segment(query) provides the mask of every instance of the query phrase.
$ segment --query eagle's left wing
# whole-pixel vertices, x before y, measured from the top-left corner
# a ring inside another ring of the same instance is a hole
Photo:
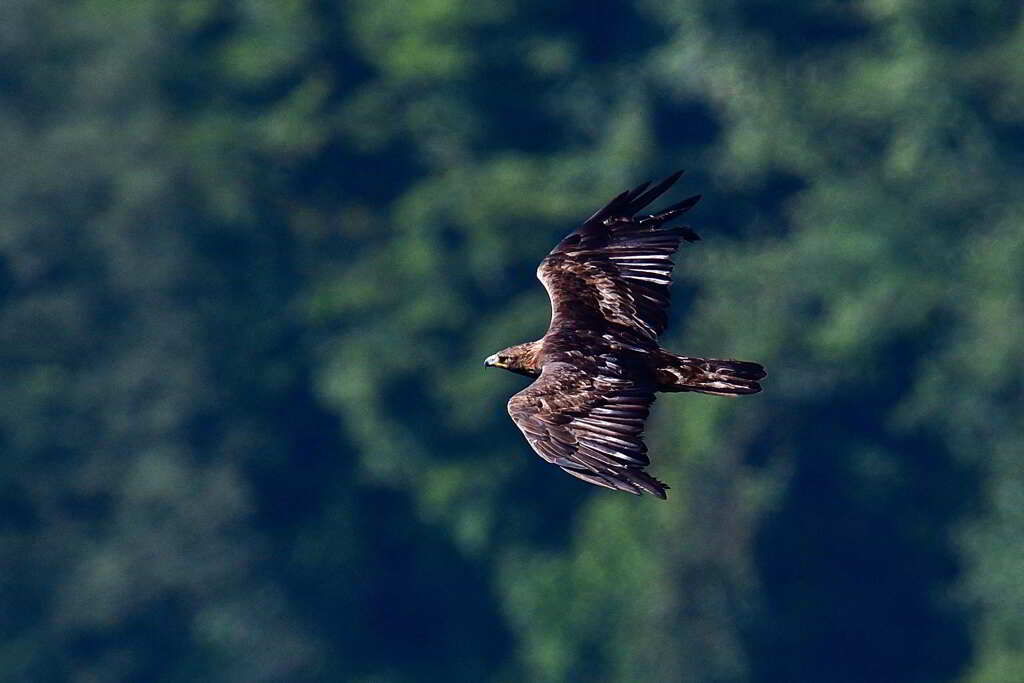
[[[687,211],[696,204],[700,196],[691,197],[654,215],[639,218],[635,215],[662,194],[682,175],[679,171],[648,191],[646,184],[618,196],[559,243],[540,264],[537,274],[548,293],[552,303],[552,319],[549,333],[580,329],[605,329],[624,345],[644,346],[654,341],[666,328],[673,263],[671,257],[683,240],[694,241],[700,238],[686,226],[661,228],[665,222]]]
[[[606,358],[607,372],[591,374],[569,363],[561,362],[546,363],[538,380],[508,400],[508,412],[535,451],[545,460],[560,467],[568,473],[590,483],[639,495],[646,492],[664,499],[667,486],[642,470],[650,463],[642,435],[649,409],[655,398],[653,388],[619,376],[613,358]]]

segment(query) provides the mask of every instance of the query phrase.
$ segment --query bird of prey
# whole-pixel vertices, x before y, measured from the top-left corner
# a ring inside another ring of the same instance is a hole
[[[657,342],[667,323],[674,253],[682,241],[694,242],[700,237],[687,226],[666,227],[666,223],[690,210],[701,199],[698,194],[651,215],[636,215],[680,179],[681,170],[649,190],[650,182],[620,194],[561,241],[542,261],[536,273],[549,295],[552,312],[549,328],[542,339],[510,347],[488,357],[484,364],[534,378],[534,383],[508,400],[508,412],[533,449],[545,460],[588,483],[639,495],[645,492],[664,499],[668,486],[643,471],[650,464],[642,434],[656,392],[692,392],[731,396],[758,393],[765,369],[758,363],[680,356],[661,348]]]

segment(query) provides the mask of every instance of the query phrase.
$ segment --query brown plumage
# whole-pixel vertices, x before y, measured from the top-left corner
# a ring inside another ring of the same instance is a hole
[[[656,392],[692,391],[723,396],[757,393],[765,373],[758,363],[679,356],[660,348],[656,339],[666,328],[673,263],[671,256],[682,241],[693,242],[700,238],[686,226],[662,227],[665,223],[691,209],[701,197],[693,196],[656,214],[639,217],[635,215],[678,181],[681,171],[648,190],[648,183],[619,195],[560,242],[541,263],[536,274],[551,297],[552,323],[543,339],[511,347],[489,357],[484,363],[537,379],[508,401],[508,412],[535,451],[548,462],[589,483],[637,494],[646,492],[664,499],[667,486],[643,471],[650,461],[641,434]]]

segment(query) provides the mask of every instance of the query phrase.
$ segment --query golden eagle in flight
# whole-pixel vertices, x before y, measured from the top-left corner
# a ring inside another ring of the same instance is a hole
[[[648,190],[649,182],[619,195],[560,242],[542,261],[536,273],[551,299],[552,318],[543,339],[513,346],[486,358],[485,366],[502,368],[536,379],[531,385],[508,400],[508,412],[534,450],[544,459],[588,483],[640,495],[643,491],[664,499],[668,486],[643,471],[650,463],[641,434],[656,392],[696,392],[720,395],[752,394],[762,390],[758,382],[766,373],[758,363],[681,356],[662,349],[656,340],[666,327],[673,262],[671,257],[683,240],[690,242],[700,239],[688,226],[663,227],[668,221],[685,213],[701,199],[698,194],[652,215],[636,215],[677,181],[682,170]]]

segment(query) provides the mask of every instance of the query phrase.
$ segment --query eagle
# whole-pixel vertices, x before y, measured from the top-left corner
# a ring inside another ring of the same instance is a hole
[[[695,195],[651,215],[637,215],[683,176],[681,170],[649,189],[650,181],[615,197],[556,245],[538,266],[537,275],[549,295],[552,316],[544,338],[503,349],[485,359],[485,367],[499,367],[535,380],[508,401],[507,411],[537,455],[568,473],[591,484],[639,495],[647,493],[665,500],[668,486],[643,470],[651,463],[643,439],[644,426],[657,392],[693,392],[729,396],[759,393],[765,368],[754,362],[681,356],[661,348],[657,339],[667,326],[674,253],[682,242],[695,242],[701,238],[689,227],[665,225],[694,207],[702,196]]]

